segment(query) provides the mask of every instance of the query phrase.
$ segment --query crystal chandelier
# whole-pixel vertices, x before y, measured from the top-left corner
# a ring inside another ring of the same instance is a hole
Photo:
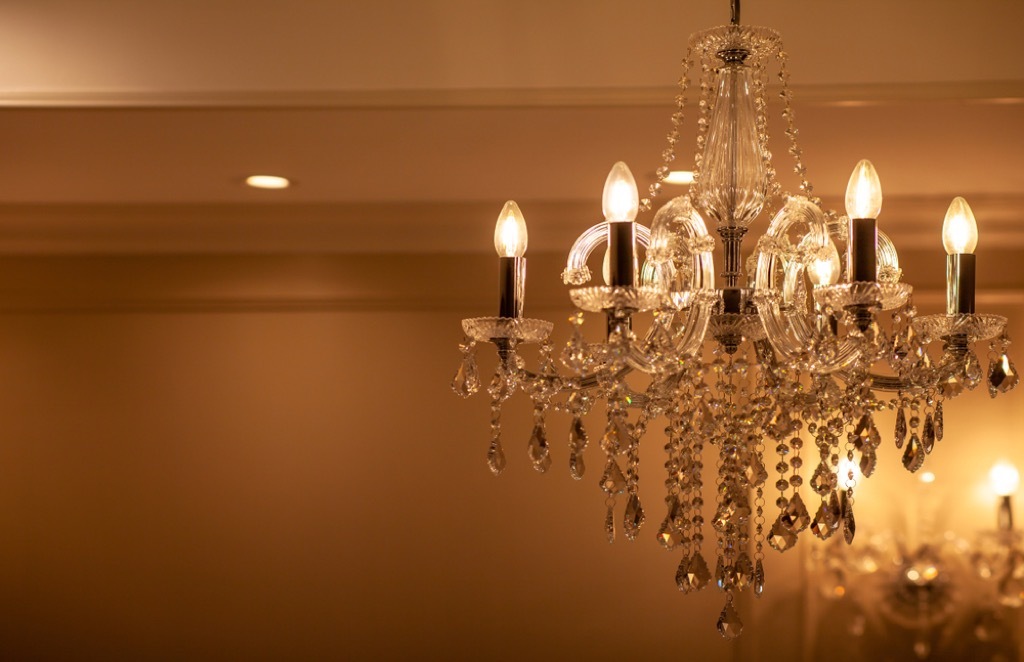
[[[733,598],[748,587],[759,597],[765,586],[764,549],[790,550],[804,530],[823,540],[838,534],[851,543],[855,534],[854,466],[866,478],[874,472],[882,435],[873,417],[884,408],[896,411],[894,439],[906,469],[917,472],[943,436],[943,402],[984,382],[993,397],[1014,387],[1019,378],[1007,354],[1006,318],[974,312],[976,221],[966,201],[955,197],[942,226],[942,240],[947,252],[947,314],[917,315],[892,242],[876,225],[882,199],[878,177],[869,160],[857,163],[846,193],[846,217],[823,209],[809,182],[798,144],[782,40],[773,29],[740,25],[738,0],[732,0],[732,24],[696,33],[690,38],[666,149],[647,198],[641,200],[628,166],[617,162],[606,180],[603,198],[604,221],[583,232],[571,248],[563,277],[575,308],[572,337],[558,353],[548,340],[552,323],[523,317],[527,230],[518,205],[510,200],[499,214],[494,237],[500,264],[500,315],[463,320],[463,359],[452,386],[466,398],[480,389],[474,346],[483,341],[495,344],[500,361],[487,389],[491,399],[491,438],[486,460],[494,475],[506,468],[499,416],[503,402],[520,389],[533,401],[534,426],[526,448],[534,469],[545,473],[553,463],[546,420],[552,410],[569,415],[568,466],[573,479],[585,477],[584,453],[590,438],[582,418],[597,406],[605,412],[598,483],[606,498],[605,532],[610,543],[620,530],[627,540],[636,540],[648,514],[638,495],[640,440],[652,425],[665,426],[666,497],[655,539],[680,558],[675,580],[680,592],[696,592],[714,582],[726,595],[717,630],[729,639],[743,630]],[[691,192],[668,201],[654,215],[649,228],[634,221],[639,211],[649,211],[674,158],[693,70],[696,74],[697,142]],[[769,152],[768,79],[777,74],[784,129],[799,185],[798,195],[783,193]],[[583,312],[604,314],[607,340],[588,344],[582,335]],[[588,257],[604,243],[604,286],[589,286]],[[743,238],[759,216],[771,219],[744,262]],[[526,344],[539,344],[537,369],[527,369],[520,352]],[[988,372],[984,372],[974,346],[988,340]],[[714,485],[704,485],[704,463],[718,467]],[[720,244],[723,268],[716,283],[714,261]]]

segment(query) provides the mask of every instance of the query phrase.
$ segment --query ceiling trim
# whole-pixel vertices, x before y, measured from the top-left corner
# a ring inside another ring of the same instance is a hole
[[[447,89],[399,90],[304,90],[282,91],[243,90],[177,91],[133,90],[5,90],[0,93],[0,108],[148,108],[303,109],[389,108],[564,107],[663,106],[671,103],[676,93],[676,87],[653,87],[602,88]],[[1024,81],[1008,80],[885,84],[824,85],[791,85],[794,97],[802,103],[849,105],[869,105],[913,101],[943,101],[950,100],[1004,103],[1024,103]]]

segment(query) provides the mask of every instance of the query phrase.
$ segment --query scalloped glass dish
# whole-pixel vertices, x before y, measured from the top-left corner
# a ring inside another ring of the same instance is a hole
[[[596,287],[578,288],[570,290],[570,296],[574,304],[582,310],[589,312],[599,312],[611,310],[641,312],[649,311],[659,307],[666,303],[666,294],[660,290],[652,287],[624,287],[594,286]]]
[[[955,335],[965,335],[970,342],[974,342],[992,339],[1002,333],[1008,320],[1003,316],[987,314],[963,314],[949,315],[937,314],[918,317],[913,320],[913,328],[929,342]]]
[[[553,323],[548,321],[526,318],[479,317],[461,320],[464,333],[473,340],[480,342],[498,339],[512,339],[525,343],[536,343],[541,342],[549,336],[553,328]]]
[[[879,307],[883,310],[892,310],[905,304],[912,290],[911,286],[901,283],[859,282],[844,283],[816,288],[813,294],[816,303],[823,306],[830,306],[835,310],[842,310],[850,306],[860,306]]]

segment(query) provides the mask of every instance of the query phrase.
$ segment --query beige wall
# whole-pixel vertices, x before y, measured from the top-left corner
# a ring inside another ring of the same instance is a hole
[[[222,658],[333,659],[679,659],[776,659],[807,645],[800,555],[812,541],[807,535],[796,552],[769,555],[767,593],[761,604],[741,608],[750,628],[737,644],[727,644],[713,631],[722,595],[679,596],[672,581],[678,559],[652,541],[661,512],[661,443],[655,435],[644,444],[643,494],[649,521],[638,543],[604,543],[596,445],[588,451],[589,475],[577,485],[566,472],[562,416],[551,419],[555,464],[545,477],[534,473],[525,456],[530,412],[522,396],[510,403],[506,436],[507,472],[495,479],[485,467],[488,409],[484,396],[461,402],[447,387],[458,361],[459,319],[491,312],[494,261],[483,257],[7,257],[0,262],[0,596],[0,656],[7,659]],[[949,525],[968,529],[989,521],[992,501],[981,488],[990,463],[1003,454],[1024,467],[1015,432],[1023,422],[1018,393],[992,402],[980,390],[947,407],[947,438],[928,465],[940,478],[933,487],[950,506]],[[887,437],[880,473],[863,488],[861,522],[899,520],[908,482]],[[554,257],[532,261],[529,312],[562,321],[566,311]]]

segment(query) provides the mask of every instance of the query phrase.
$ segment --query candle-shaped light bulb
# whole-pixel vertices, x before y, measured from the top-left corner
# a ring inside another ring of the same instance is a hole
[[[848,216],[852,219],[877,219],[880,212],[882,201],[881,187],[877,173],[871,162],[863,158],[855,167],[849,181],[846,193],[845,203]]]
[[[815,286],[826,286],[835,284],[838,280],[840,275],[841,267],[839,255],[834,243],[829,240],[825,252],[828,254],[820,256],[812,260],[807,270],[808,276],[811,282]]]
[[[604,217],[609,222],[630,222],[635,220],[639,207],[639,196],[636,182],[629,168],[625,163],[620,161],[613,166],[605,182],[602,201]]]
[[[977,224],[973,212],[964,197],[955,197],[947,210],[943,224],[942,237],[944,247],[948,255],[961,254],[973,254],[977,246],[978,236]]]
[[[494,242],[497,253],[501,257],[523,257],[527,247],[527,230],[524,217],[515,201],[509,200],[505,204],[499,216],[495,227]]]
[[[1006,461],[1000,461],[993,466],[989,473],[989,480],[990,486],[996,495],[1002,497],[1007,497],[1012,495],[1018,490],[1020,478],[1017,468],[1012,464]]]

